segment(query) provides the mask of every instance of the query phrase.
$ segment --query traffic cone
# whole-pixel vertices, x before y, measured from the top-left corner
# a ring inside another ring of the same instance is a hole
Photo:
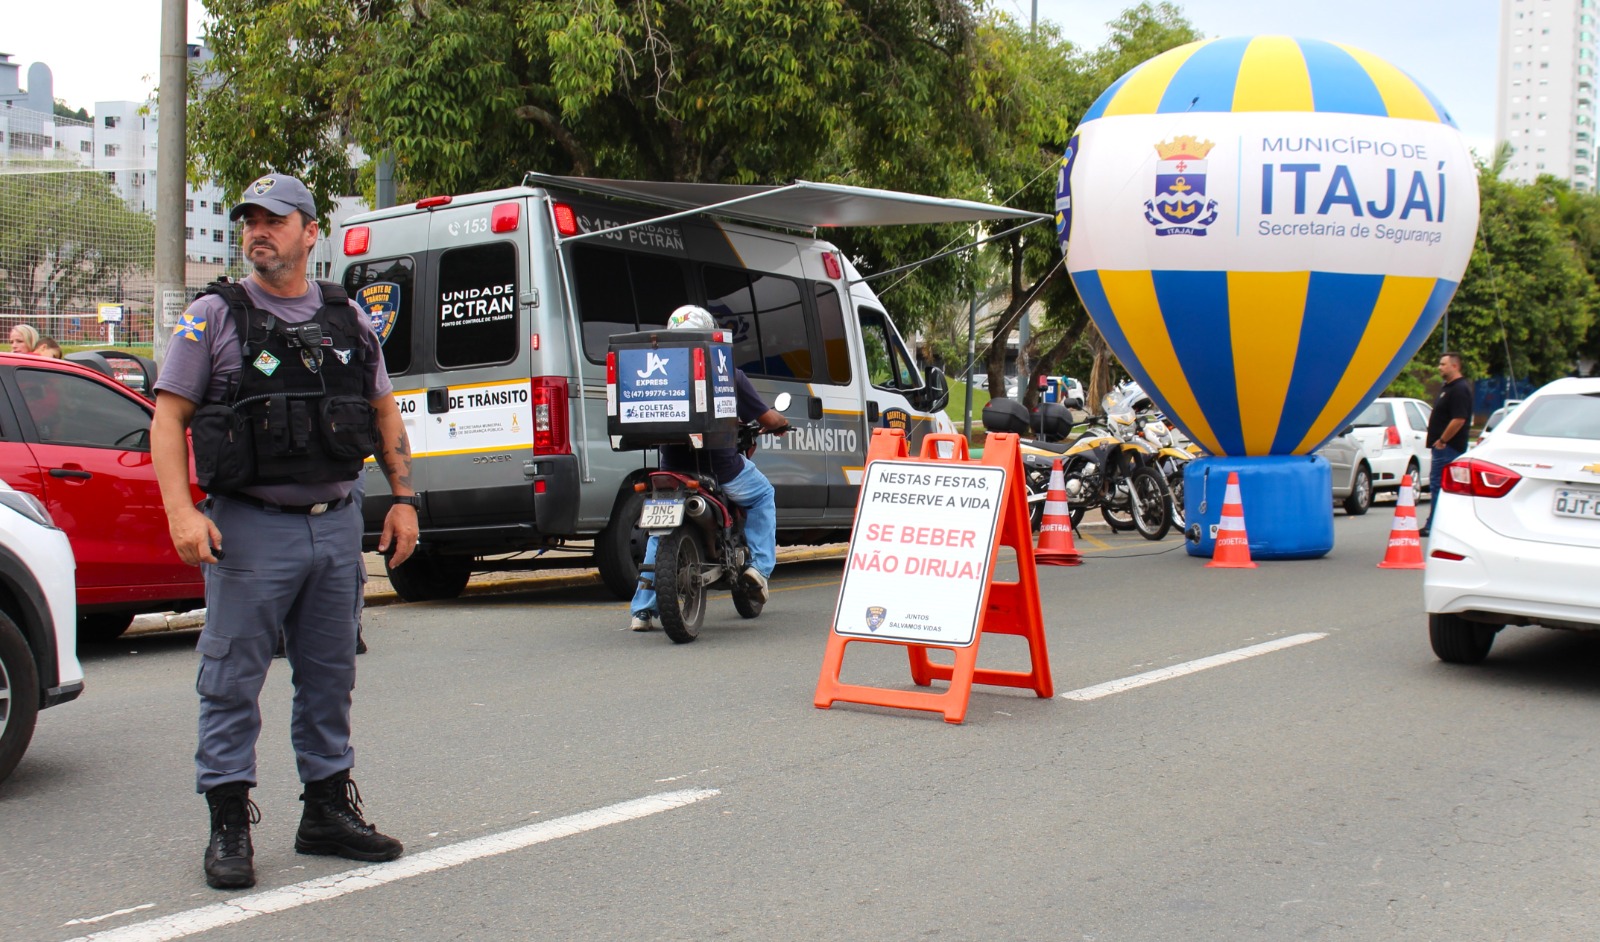
[[[1416,517],[1414,484],[1411,475],[1407,474],[1403,477],[1385,558],[1378,564],[1378,568],[1393,569],[1424,569],[1425,565]]]
[[[1065,486],[1062,459],[1057,458],[1054,462],[1046,497],[1035,556],[1036,564],[1075,566],[1081,565],[1082,557],[1075,548],[1068,499]]]
[[[1218,525],[1212,560],[1207,564],[1207,568],[1258,568],[1251,559],[1237,472],[1229,472],[1224,501]]]

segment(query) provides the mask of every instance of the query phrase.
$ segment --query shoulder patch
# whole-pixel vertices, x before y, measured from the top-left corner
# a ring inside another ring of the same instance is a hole
[[[173,331],[173,337],[180,337],[197,342],[201,340],[201,334],[205,331],[207,323],[203,316],[198,316],[192,312],[184,312]]]

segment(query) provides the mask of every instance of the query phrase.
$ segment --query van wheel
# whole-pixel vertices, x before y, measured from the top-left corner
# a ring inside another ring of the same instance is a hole
[[[630,492],[618,506],[607,526],[597,535],[595,543],[596,562],[603,584],[618,600],[630,600],[637,589],[640,567],[644,559],[649,533],[636,527],[645,498],[644,493]]]
[[[103,612],[79,615],[76,639],[80,645],[86,643],[108,643],[117,639],[129,628],[134,617],[134,612]]]
[[[18,627],[5,613],[0,613],[0,781],[4,780],[16,767],[31,740],[40,704],[39,684],[32,652]]]
[[[399,566],[388,570],[387,575],[397,595],[406,602],[454,599],[461,595],[471,575],[471,558],[415,554]]]

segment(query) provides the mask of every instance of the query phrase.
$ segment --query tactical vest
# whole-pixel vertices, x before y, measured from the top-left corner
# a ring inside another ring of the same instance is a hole
[[[208,494],[227,494],[248,486],[322,483],[354,480],[378,444],[374,409],[365,397],[366,353],[357,313],[349,306],[347,293],[337,284],[317,281],[323,304],[310,321],[292,325],[253,305],[243,285],[221,281],[210,284],[197,298],[213,293],[225,299],[241,345],[241,369],[219,400],[202,402],[191,423],[197,481]]]

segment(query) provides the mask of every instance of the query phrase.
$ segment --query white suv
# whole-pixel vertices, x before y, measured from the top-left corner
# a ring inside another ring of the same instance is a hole
[[[83,672],[76,655],[75,561],[67,536],[54,524],[46,508],[33,496],[16,491],[0,481],[0,781],[4,780],[20,761],[32,737],[39,710],[75,699],[83,691]]]
[[[1398,491],[1405,474],[1411,473],[1418,495],[1427,490],[1431,465],[1431,454],[1427,440],[1427,429],[1432,407],[1420,400],[1408,398],[1377,398],[1351,421],[1355,437],[1360,440],[1371,460],[1372,484],[1374,491]]]

